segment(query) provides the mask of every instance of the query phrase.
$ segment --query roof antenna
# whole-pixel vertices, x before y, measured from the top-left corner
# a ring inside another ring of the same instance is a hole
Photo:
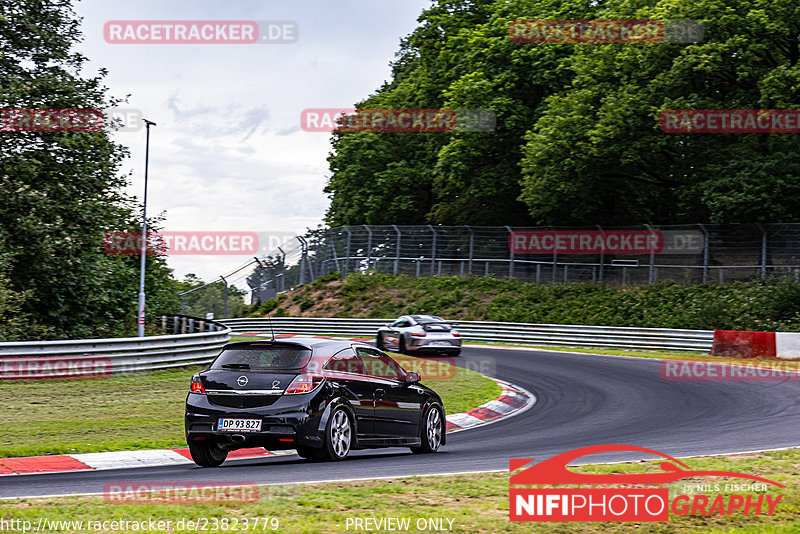
[[[275,340],[275,335],[273,327],[271,320],[271,317],[269,312],[267,312],[268,320],[272,334],[272,338],[271,341],[274,342]]]

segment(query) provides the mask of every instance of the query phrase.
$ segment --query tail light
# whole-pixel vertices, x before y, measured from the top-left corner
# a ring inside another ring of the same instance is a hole
[[[460,337],[460,333],[454,331],[450,331],[451,335],[456,337]]]
[[[426,335],[426,333],[410,333],[411,336],[416,337],[425,337]]]
[[[199,376],[200,375],[194,375],[191,380],[190,388],[190,392],[195,393],[202,394],[206,394],[206,392]]]
[[[301,374],[296,377],[285,390],[284,394],[300,394],[312,392],[320,386],[324,380],[321,376],[306,374]]]

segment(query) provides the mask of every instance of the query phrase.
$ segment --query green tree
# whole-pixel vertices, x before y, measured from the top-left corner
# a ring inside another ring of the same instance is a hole
[[[175,284],[179,293],[202,287],[184,296],[184,314],[195,317],[204,318],[207,313],[213,313],[215,319],[221,319],[225,317],[225,284],[221,281],[204,287],[205,283],[194,274],[190,273],[185,276],[183,281]],[[246,292],[230,284],[228,288],[227,311],[227,317],[240,317],[245,306],[244,299]]]
[[[800,207],[800,145],[797,134],[667,134],[658,129],[660,111],[672,109],[797,109],[800,102],[800,68],[799,64],[800,4],[784,0],[738,0],[734,2],[664,0],[643,5],[640,1],[621,1],[605,8],[605,18],[695,19],[702,23],[706,37],[696,44],[609,44],[576,46],[570,68],[576,73],[570,89],[548,97],[545,110],[528,135],[524,149],[522,198],[537,223],[558,224],[589,224],[672,223],[709,221],[717,223],[796,220]]]
[[[508,24],[517,18],[534,17],[575,18],[592,16],[599,8],[576,1],[482,1],[439,0],[421,14],[419,27],[402,42],[391,81],[356,106],[361,109],[388,107],[479,109],[492,110],[498,119],[495,130],[487,132],[409,133],[335,133],[330,163],[331,175],[326,191],[332,196],[327,220],[331,225],[358,224],[530,224],[527,206],[519,201],[523,137],[540,115],[544,98],[567,87],[573,75],[566,65],[573,47],[519,46],[508,39]]]
[[[110,256],[103,249],[103,233],[138,229],[135,205],[121,193],[127,178],[119,175],[119,165],[127,151],[110,140],[106,130],[90,132],[0,132],[0,234],[4,236],[0,250],[6,257],[9,290],[26,295],[19,303],[21,312],[35,324],[45,325],[54,337],[88,337],[134,333],[138,278],[138,256]],[[67,0],[1,0],[0,5],[0,108],[85,108],[104,109],[119,102],[106,96],[105,69],[94,76],[83,76],[84,57],[71,49],[80,40],[79,21]],[[170,271],[161,257],[148,256],[148,310],[167,311],[177,303],[170,287]]]

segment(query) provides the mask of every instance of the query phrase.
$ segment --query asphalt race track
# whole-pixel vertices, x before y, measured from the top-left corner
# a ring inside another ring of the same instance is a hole
[[[413,455],[406,449],[386,449],[375,451],[354,451],[344,463],[309,462],[294,455],[226,462],[221,468],[201,468],[191,465],[0,477],[0,497],[101,493],[108,482],[141,481],[250,482],[268,484],[508,469],[509,458],[544,458],[582,446],[615,443],[647,447],[674,456],[685,456],[800,446],[800,381],[667,381],[661,378],[658,360],[599,356],[524,350],[465,347],[458,361],[488,361],[497,365],[493,375],[528,389],[538,398],[536,404],[525,412],[502,421],[449,435],[447,445],[434,455]],[[638,453],[624,454],[589,456],[590,461],[646,458]]]

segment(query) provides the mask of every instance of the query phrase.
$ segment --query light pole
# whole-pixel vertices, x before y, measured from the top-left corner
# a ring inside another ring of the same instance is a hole
[[[147,237],[146,205],[147,199],[148,168],[149,162],[149,150],[150,126],[156,126],[156,123],[143,118],[146,125],[146,148],[145,163],[144,186],[143,212],[141,242],[140,277],[137,324],[138,337],[144,337],[145,315],[145,271],[146,267]]]

